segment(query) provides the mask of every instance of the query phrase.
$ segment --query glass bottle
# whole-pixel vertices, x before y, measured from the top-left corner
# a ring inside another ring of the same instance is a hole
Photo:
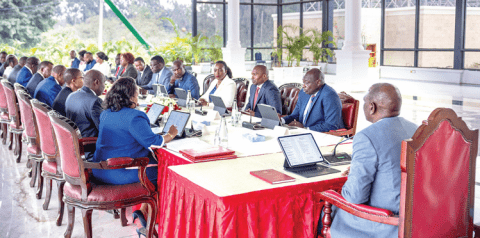
[[[237,103],[236,99],[234,99],[232,107],[232,125],[235,126],[238,124],[238,110]]]
[[[228,146],[228,135],[227,124],[225,116],[222,116],[219,127],[218,127],[216,132],[215,134],[214,145],[224,147],[222,148],[227,148]]]

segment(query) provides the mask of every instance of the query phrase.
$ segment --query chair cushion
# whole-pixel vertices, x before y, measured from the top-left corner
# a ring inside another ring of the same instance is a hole
[[[287,87],[282,87],[280,91],[282,102],[282,115],[290,115],[293,111],[296,105],[298,99],[298,95],[300,91],[300,89],[294,86],[285,86]]]
[[[12,129],[19,130],[23,130],[23,129],[22,125],[17,126],[15,122],[11,122],[13,123],[10,123],[10,128]]]
[[[149,195],[148,190],[140,183],[132,183],[134,184],[116,185],[99,185],[93,184],[92,189],[87,199],[88,202],[108,202],[126,200]],[[70,198],[77,200],[81,200],[81,187],[76,185],[72,185],[67,182],[64,188],[64,195]]]
[[[355,119],[355,105],[352,103],[343,103],[342,106],[342,114],[343,120],[345,124],[346,129],[350,129],[353,127]]]
[[[247,90],[248,86],[243,82],[240,81],[236,83],[237,89],[237,107],[242,109],[245,104],[246,97],[247,93]]]
[[[1,113],[0,115],[0,119],[3,121],[9,121],[9,115],[6,113]]]
[[[31,155],[40,155],[41,153],[40,149],[39,149],[38,145],[28,145],[27,150],[27,152]]]
[[[44,160],[42,167],[43,170],[47,172],[52,174],[56,174],[57,172],[57,163],[55,162],[50,162],[46,160]]]

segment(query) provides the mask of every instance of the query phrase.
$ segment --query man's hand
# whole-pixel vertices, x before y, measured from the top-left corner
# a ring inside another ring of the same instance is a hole
[[[340,176],[344,177],[348,176],[350,172],[350,165],[347,169],[348,170],[346,170],[340,174],[342,175]]]
[[[248,115],[253,116],[255,115],[255,112],[250,109],[248,109],[245,111]]]
[[[288,124],[289,126],[293,126],[301,128],[304,128],[304,125],[301,123],[295,120],[293,121]]]
[[[200,102],[202,106],[207,106],[208,104],[208,103],[205,99],[201,98],[198,100]]]

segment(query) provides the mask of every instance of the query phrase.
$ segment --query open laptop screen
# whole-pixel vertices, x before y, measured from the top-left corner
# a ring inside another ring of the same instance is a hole
[[[191,114],[183,112],[177,111],[172,111],[163,129],[163,133],[168,133],[169,130],[172,125],[176,125],[178,132],[177,136],[181,137],[185,129],[185,127],[189,119],[190,115]]]
[[[314,164],[321,162],[324,160],[322,155],[311,133],[306,134],[294,135],[280,137],[277,139],[288,163],[289,167],[295,167]]]

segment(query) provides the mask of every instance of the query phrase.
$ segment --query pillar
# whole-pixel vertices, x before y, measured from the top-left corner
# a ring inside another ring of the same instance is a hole
[[[226,47],[222,49],[223,59],[232,70],[234,77],[241,77],[245,76],[246,72],[245,67],[245,58],[246,48],[242,48],[240,42],[240,4],[239,0],[229,0],[228,5],[228,39]]]

